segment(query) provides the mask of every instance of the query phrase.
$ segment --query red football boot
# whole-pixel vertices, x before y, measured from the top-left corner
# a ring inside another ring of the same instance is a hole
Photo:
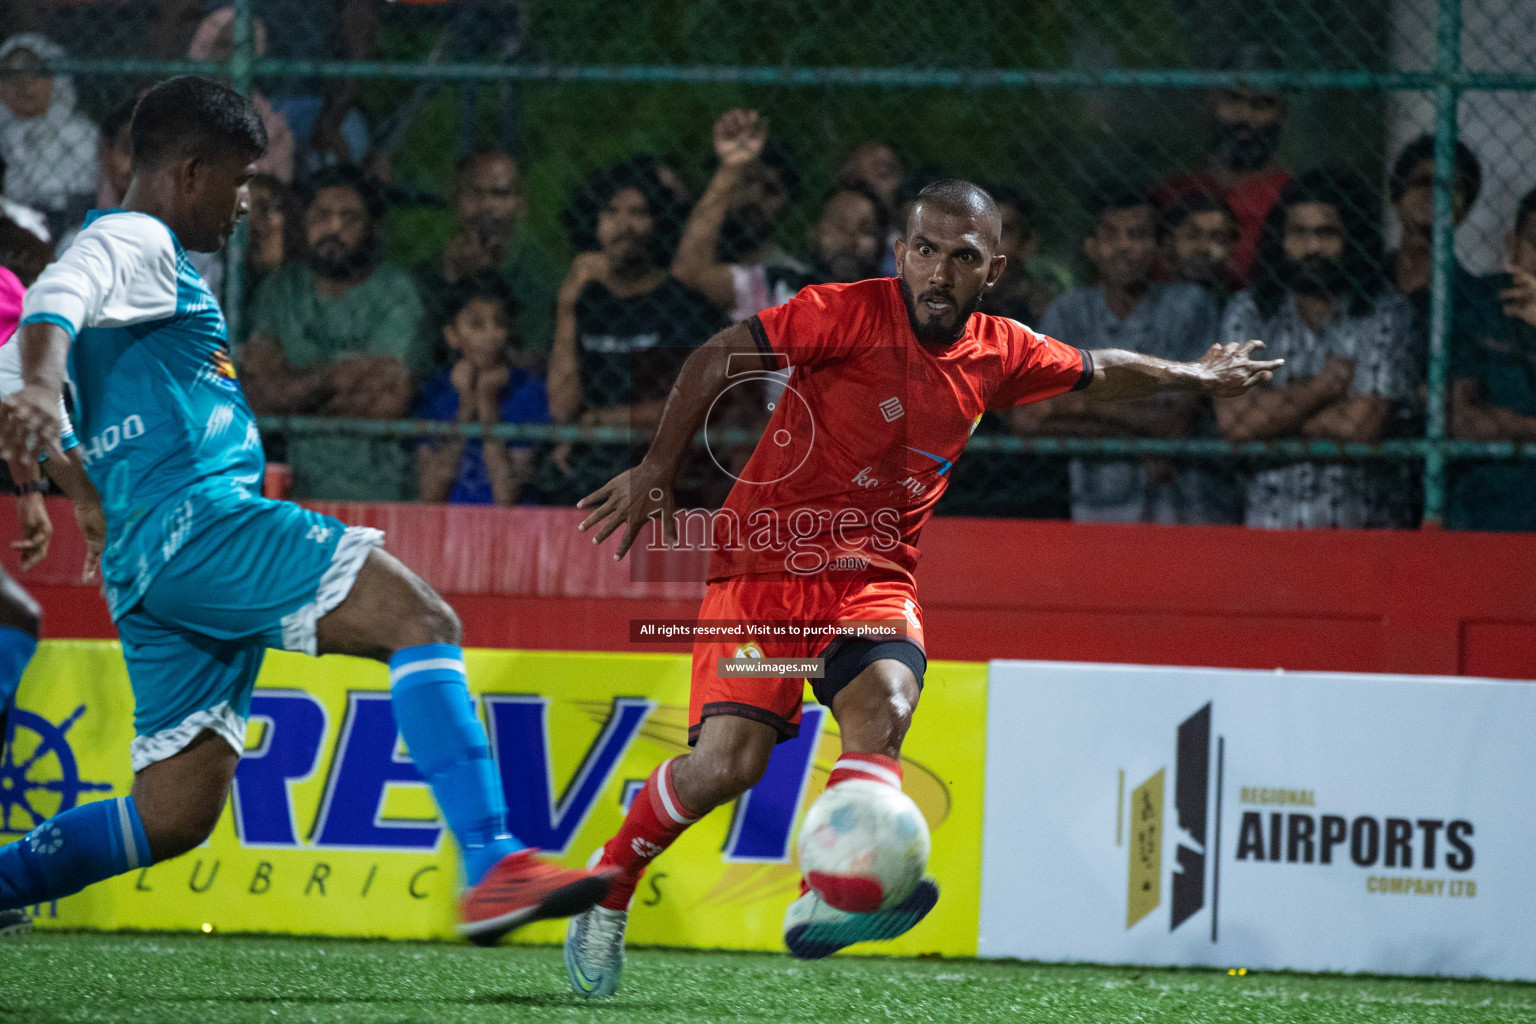
[[[476,944],[490,946],[512,929],[532,921],[570,916],[584,912],[602,900],[607,893],[613,871],[567,869],[537,856],[533,849],[525,849],[508,855],[495,864],[477,884],[466,889],[461,898],[460,933]]]

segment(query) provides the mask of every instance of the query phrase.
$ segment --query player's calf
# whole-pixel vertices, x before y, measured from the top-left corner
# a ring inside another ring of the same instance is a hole
[[[756,785],[763,776],[778,736],[773,728],[748,719],[729,716],[715,716],[703,721],[697,746],[691,753],[674,760],[673,780],[678,795],[687,806],[697,809],[700,815],[735,799]]]
[[[618,872],[602,905],[612,910],[627,910],[644,869],[673,843],[690,825],[718,805],[731,801],[757,784],[765,771],[778,735],[772,726],[745,718],[723,715],[704,719],[695,750],[659,765],[633,799],[620,831],[603,847],[598,866]]]
[[[411,756],[429,785],[463,852],[466,882],[473,887],[501,859],[524,848],[506,829],[504,798],[488,740],[467,687],[458,616],[434,590],[391,555],[377,548],[369,555],[346,598],[316,625],[319,651],[369,657],[389,664],[394,715]]]
[[[523,922],[584,911],[604,895],[608,887],[606,872],[565,871],[532,855],[508,829],[501,780],[468,687],[458,617],[432,588],[385,551],[373,550],[345,599],[317,623],[317,642],[322,653],[347,653],[387,662],[390,670],[391,701],[400,733],[460,847],[466,886],[461,902],[461,932],[474,941],[488,945]]]
[[[150,862],[156,863],[177,857],[195,848],[208,838],[222,813],[240,756],[225,738],[205,730],[173,756],[151,763],[136,774],[131,796],[146,837]]]
[[[42,823],[20,840],[0,849],[0,909],[12,909],[65,897],[99,881],[186,853],[207,838],[219,817],[240,755],[221,737],[205,731],[180,752],[146,767],[137,774],[131,796],[79,805]]]

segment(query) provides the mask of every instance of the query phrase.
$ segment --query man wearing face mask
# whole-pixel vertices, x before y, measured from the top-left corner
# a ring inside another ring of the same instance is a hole
[[[1278,146],[1288,107],[1284,95],[1240,85],[1238,88],[1216,90],[1210,97],[1212,121],[1211,151],[1203,163],[1191,172],[1174,176],[1154,189],[1154,201],[1161,210],[1171,207],[1182,194],[1203,192],[1221,199],[1237,219],[1238,234],[1231,251],[1231,267],[1239,283],[1247,282],[1265,217],[1292,178],[1278,160]],[[1254,70],[1259,62],[1245,52],[1236,70]]]
[[[376,224],[385,207],[373,183],[354,167],[340,166],[322,171],[311,179],[312,194],[303,219],[309,259],[287,265],[260,285],[253,304],[251,336],[240,352],[249,400],[258,413],[324,415],[371,419],[404,417],[413,395],[412,375],[426,368],[419,328],[423,310],[414,282],[405,270],[382,262]],[[293,467],[295,497],[341,500],[411,500],[413,475],[406,451],[399,442],[338,437],[290,438],[287,455]]]

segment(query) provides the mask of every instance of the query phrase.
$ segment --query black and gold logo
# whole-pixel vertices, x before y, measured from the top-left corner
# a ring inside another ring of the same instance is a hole
[[[1177,929],[1206,905],[1207,810],[1211,777],[1211,740],[1212,703],[1207,703],[1177,727],[1174,772],[1174,809],[1178,840],[1171,880],[1171,930]],[[1165,769],[1160,768],[1131,792],[1126,926],[1129,930],[1159,907],[1162,901]]]
[[[1443,813],[1419,816],[1321,811],[1315,789],[1244,785],[1235,790],[1240,813],[1234,812],[1233,862],[1369,869],[1363,880],[1365,893],[1477,898],[1477,883],[1466,875],[1476,864],[1473,821]],[[1164,882],[1171,891],[1168,929],[1174,932],[1209,905],[1212,943],[1218,940],[1225,738],[1213,735],[1213,702],[1207,702],[1177,726],[1171,781],[1165,765],[1133,788],[1126,808],[1124,771],[1121,776],[1116,842],[1128,845],[1126,929],[1135,927],[1163,905]],[[1174,829],[1174,864],[1163,865],[1167,829]],[[1164,815],[1165,795],[1172,783],[1173,820]]]

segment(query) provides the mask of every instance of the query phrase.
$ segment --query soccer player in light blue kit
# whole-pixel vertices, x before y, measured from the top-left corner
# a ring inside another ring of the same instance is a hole
[[[74,807],[0,850],[0,909],[64,897],[102,879],[180,855],[205,840],[221,813],[243,748],[253,683],[267,648],[368,657],[389,663],[396,723],[461,849],[466,880],[459,930],[486,945],[523,922],[585,911],[607,892],[607,874],[562,869],[525,849],[506,829],[504,798],[485,732],[466,686],[458,618],[439,596],[382,548],[383,534],[257,495],[265,466],[256,424],[236,379],[219,304],[186,257],[186,250],[217,251],[247,208],[246,184],[267,143],[262,122],[247,99],[212,80],[183,76],[158,85],[139,101],[132,123],[133,179],[121,210],[94,212],[69,250],[28,290],[20,330],[23,387],[0,404],[0,445],[12,459],[58,449],[61,395],[67,375],[77,394],[76,426],[89,476],[101,496],[108,524],[102,588],[117,626],[136,701],[132,795]]]

